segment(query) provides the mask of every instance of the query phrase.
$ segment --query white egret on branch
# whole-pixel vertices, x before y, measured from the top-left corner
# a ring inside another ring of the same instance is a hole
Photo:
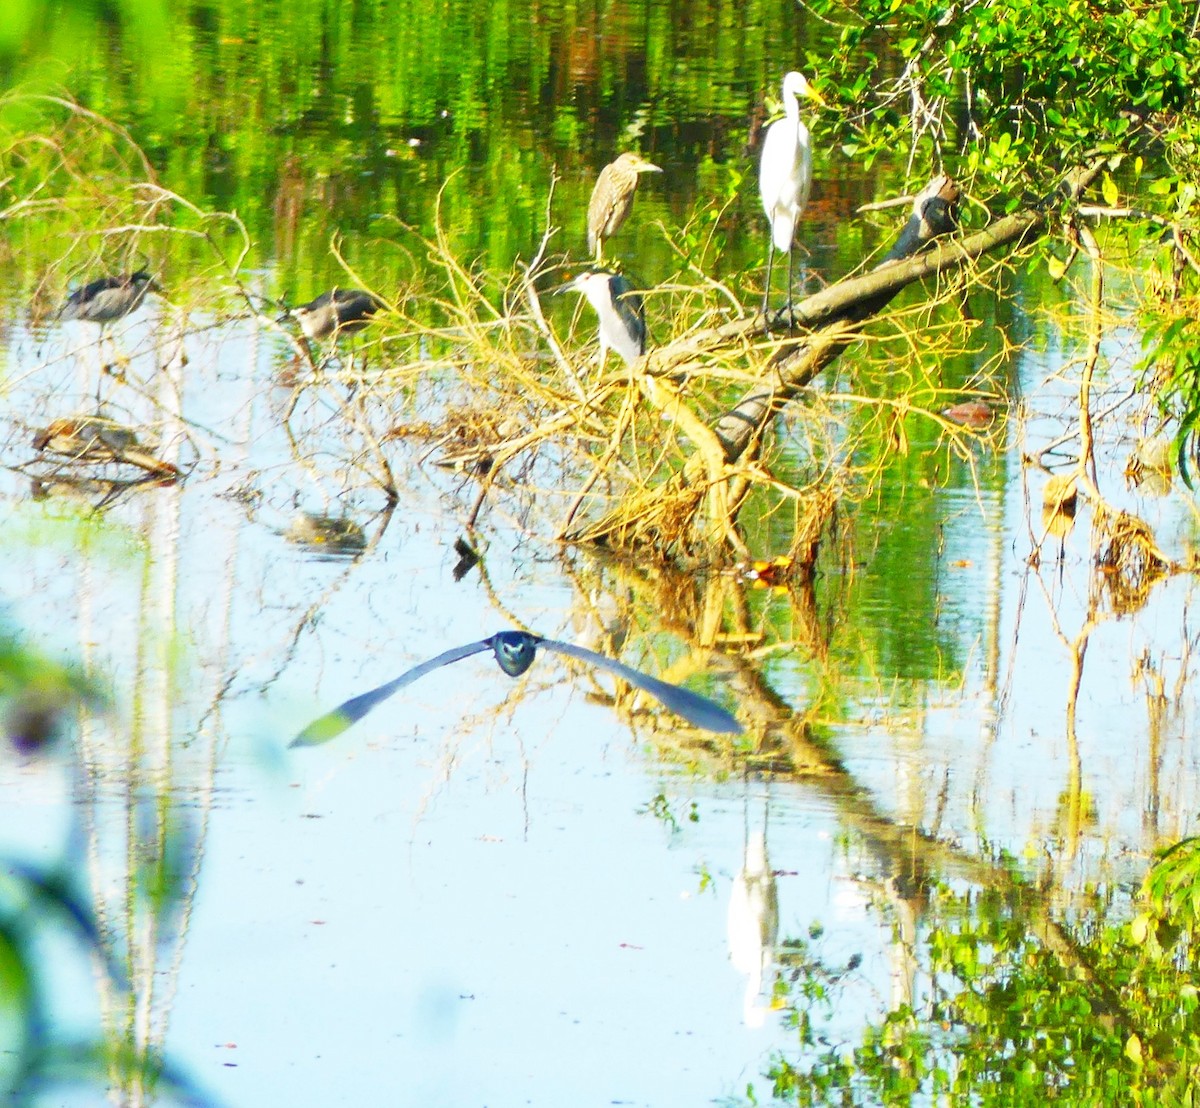
[[[782,88],[785,117],[768,126],[762,149],[759,184],[762,203],[770,224],[770,246],[762,312],[766,316],[770,291],[774,251],[781,250],[788,254],[787,309],[794,328],[792,260],[792,247],[796,224],[808,201],[812,178],[812,161],[809,131],[800,118],[799,98],[804,97],[821,104],[823,100],[802,74],[792,70],[784,76]]]

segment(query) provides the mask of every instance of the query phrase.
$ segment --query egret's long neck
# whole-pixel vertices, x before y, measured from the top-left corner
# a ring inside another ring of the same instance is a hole
[[[786,118],[793,122],[799,122],[800,112],[800,107],[799,100],[795,93],[789,90],[784,95],[784,105]]]

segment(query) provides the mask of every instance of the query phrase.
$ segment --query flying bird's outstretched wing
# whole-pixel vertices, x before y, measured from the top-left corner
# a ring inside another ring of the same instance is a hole
[[[490,649],[504,672],[514,677],[524,673],[532,663],[540,647],[580,660],[612,672],[633,686],[655,697],[666,707],[697,727],[721,733],[739,733],[744,729],[735,717],[711,700],[683,687],[660,680],[607,656],[573,644],[547,639],[522,631],[501,631],[483,640],[449,650],[416,666],[381,686],[352,698],[304,728],[291,743],[292,747],[319,745],[336,737],[397,691],[437,668]]]
[[[364,716],[376,706],[399,690],[435,669],[492,648],[492,639],[488,638],[446,651],[416,666],[394,679],[374,689],[347,700],[337,708],[309,724],[291,741],[290,747],[319,745],[336,737]]]
[[[539,646],[558,653],[576,658],[612,672],[630,684],[653,696],[669,709],[697,727],[721,733],[740,733],[744,728],[731,714],[711,700],[683,687],[660,680],[607,656],[573,644],[549,639],[538,639]]]

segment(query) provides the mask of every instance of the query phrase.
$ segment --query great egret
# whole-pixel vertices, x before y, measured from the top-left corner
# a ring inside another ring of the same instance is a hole
[[[588,247],[599,265],[602,260],[604,242],[616,234],[630,213],[640,173],[661,172],[661,168],[633,152],[626,152],[604,167],[600,172],[589,203],[587,223]]]
[[[762,311],[765,319],[767,313],[774,253],[777,249],[788,252],[787,308],[793,328],[795,324],[793,301],[792,248],[796,224],[808,201],[812,177],[812,162],[809,131],[800,118],[799,98],[804,97],[823,104],[819,95],[799,72],[791,71],[784,77],[782,87],[785,116],[768,127],[762,148],[759,184],[762,203],[770,224],[770,245]]]
[[[614,349],[628,365],[632,365],[644,353],[646,344],[646,329],[642,299],[625,276],[605,270],[594,270],[582,274],[566,287],[584,295],[597,313],[599,320],[600,365],[603,369],[608,348]]]
[[[669,709],[697,727],[721,733],[739,733],[744,729],[731,714],[709,699],[682,687],[662,681],[606,656],[576,645],[548,639],[522,631],[501,631],[485,639],[449,650],[420,664],[381,686],[352,698],[304,728],[291,743],[292,747],[318,745],[336,737],[393,694],[433,670],[490,649],[502,670],[511,677],[519,676],[531,666],[539,647],[587,662],[613,673],[635,687],[654,696]]]

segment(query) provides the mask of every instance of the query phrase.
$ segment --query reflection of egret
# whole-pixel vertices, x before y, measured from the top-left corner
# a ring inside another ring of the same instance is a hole
[[[661,172],[661,168],[633,152],[626,152],[602,169],[593,190],[589,203],[587,223],[588,246],[598,263],[602,261],[604,242],[613,236],[626,220],[631,210],[640,173]]]
[[[635,687],[652,695],[668,708],[697,727],[723,733],[741,733],[742,727],[732,715],[711,700],[687,689],[658,679],[601,654],[573,644],[547,639],[523,631],[501,631],[485,639],[446,651],[414,667],[390,682],[348,700],[331,712],[310,723],[292,742],[292,746],[317,745],[336,737],[397,691],[433,670],[490,649],[504,673],[514,677],[523,674],[533,663],[538,647],[584,661],[613,673]]]
[[[748,835],[742,867],[734,878],[728,910],[727,924],[730,958],[735,968],[747,978],[742,1018],[749,1027],[763,1026],[770,1003],[761,1003],[765,979],[773,960],[778,928],[778,911],[776,881],[768,860],[765,831],[757,830]]]
[[[762,310],[765,318],[768,305],[774,252],[778,249],[786,252],[788,257],[787,309],[795,327],[793,307],[792,247],[796,224],[808,201],[812,177],[812,159],[808,129],[800,118],[799,97],[808,97],[822,104],[821,98],[800,73],[792,71],[785,76],[782,87],[785,117],[772,123],[767,129],[760,161],[760,193],[765,212],[771,225],[768,263]]]
[[[646,331],[642,298],[624,275],[602,270],[594,270],[582,274],[566,287],[583,294],[595,310],[599,318],[600,369],[603,369],[608,349],[614,349],[628,365],[633,365],[645,351]]]

